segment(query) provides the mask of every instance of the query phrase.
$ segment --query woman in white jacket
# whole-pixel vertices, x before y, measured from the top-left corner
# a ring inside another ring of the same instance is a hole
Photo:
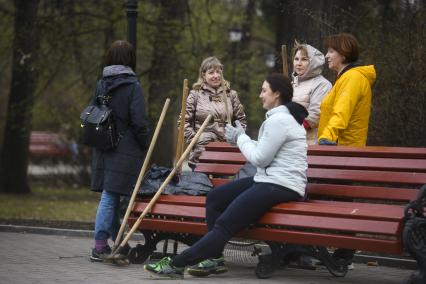
[[[303,124],[307,132],[307,144],[317,144],[318,127],[320,112],[320,105],[324,97],[332,89],[332,84],[321,75],[323,66],[325,62],[325,58],[322,53],[310,45],[306,44],[300,44],[296,41],[293,51],[293,66],[292,83],[294,91],[293,97],[293,101],[302,105],[307,109],[309,114],[304,121]]]

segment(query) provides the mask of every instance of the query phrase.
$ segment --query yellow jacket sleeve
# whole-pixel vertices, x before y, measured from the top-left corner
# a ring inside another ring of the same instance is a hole
[[[336,97],[335,102],[332,113],[327,125],[319,138],[320,139],[324,138],[333,142],[337,142],[339,135],[339,131],[347,128],[350,119],[353,111],[361,95],[361,90],[357,79],[352,77],[348,77],[346,78],[340,78],[343,79],[339,84]]]

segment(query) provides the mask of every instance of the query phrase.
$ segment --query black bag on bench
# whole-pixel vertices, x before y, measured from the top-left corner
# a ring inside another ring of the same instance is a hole
[[[194,196],[201,195],[206,195],[214,187],[205,173],[189,172],[185,171],[174,177],[172,179],[166,187],[162,194],[167,195],[190,195]],[[142,184],[138,192],[138,197],[145,197],[154,195],[160,187],[169,174],[171,173],[172,169],[164,167],[153,165],[146,175]]]

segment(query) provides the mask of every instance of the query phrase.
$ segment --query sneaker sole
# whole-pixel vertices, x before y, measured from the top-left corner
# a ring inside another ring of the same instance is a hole
[[[151,277],[151,278],[155,279],[168,280],[180,280],[184,278],[184,276],[179,274],[170,274],[166,275],[162,274],[158,274],[154,272],[149,270],[144,266],[143,269],[149,273]]]
[[[94,256],[90,256],[89,259],[91,262],[105,262],[105,259],[93,257]]]
[[[228,272],[228,269],[225,267],[221,267],[223,268],[219,268],[212,270],[208,271],[204,270],[190,269],[187,270],[187,273],[193,276],[200,277],[204,277],[208,276],[212,274],[219,275],[217,274],[222,274]]]

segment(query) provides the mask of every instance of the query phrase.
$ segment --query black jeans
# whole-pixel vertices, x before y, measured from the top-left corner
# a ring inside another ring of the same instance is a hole
[[[173,259],[173,265],[180,267],[196,264],[208,258],[216,258],[221,255],[226,244],[236,233],[254,223],[267,211],[272,207],[280,203],[299,199],[302,197],[298,193],[285,187],[269,183],[257,183],[253,181],[253,177],[249,177],[231,182],[231,183],[215,188],[209,192],[206,202],[206,217],[209,232],[189,248],[184,251]]]

